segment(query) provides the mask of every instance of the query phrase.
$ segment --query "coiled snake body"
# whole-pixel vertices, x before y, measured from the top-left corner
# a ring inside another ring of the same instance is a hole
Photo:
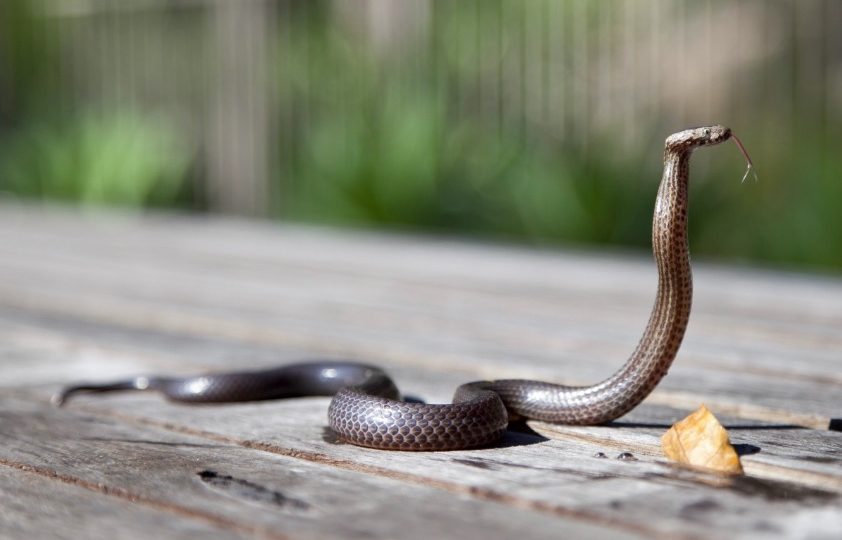
[[[718,144],[733,137],[728,128],[717,125],[690,129],[674,134],[666,139],[663,175],[655,203],[652,236],[653,251],[659,275],[656,299],[647,325],[638,345],[626,363],[608,379],[592,386],[574,387],[529,380],[504,380],[473,382],[458,387],[452,404],[403,403],[392,380],[378,367],[346,362],[314,362],[290,365],[266,371],[214,374],[189,378],[142,377],[106,385],[78,385],[65,388],[54,400],[60,405],[74,393],[122,390],[158,390],[172,400],[184,402],[224,402],[260,400],[310,395],[334,395],[328,414],[329,425],[343,439],[356,445],[393,450],[448,450],[481,446],[498,440],[508,425],[509,415],[568,424],[601,424],[618,418],[639,404],[655,387],[667,372],[682,342],[691,309],[692,286],[687,237],[687,224],[689,160],[694,148]]]

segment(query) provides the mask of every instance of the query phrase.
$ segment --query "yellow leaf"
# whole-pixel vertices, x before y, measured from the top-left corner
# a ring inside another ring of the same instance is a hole
[[[703,404],[698,410],[672,426],[662,437],[662,449],[668,458],[679,463],[710,469],[731,474],[742,474],[743,472],[739,457],[729,440],[728,434],[716,418]]]

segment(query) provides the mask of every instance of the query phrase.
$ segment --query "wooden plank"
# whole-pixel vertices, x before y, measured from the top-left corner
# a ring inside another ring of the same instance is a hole
[[[408,489],[402,481],[244,447],[151,428],[99,420],[79,412],[60,410],[14,398],[0,398],[0,465],[61,484],[85,488],[104,496],[194,521],[243,536],[273,539],[295,537],[391,538],[425,538],[457,535],[466,538],[511,537],[522,533],[537,538],[556,538],[559,529],[578,536],[637,538],[641,531],[627,531],[623,522],[615,523],[584,512],[550,513],[501,506],[499,502],[474,500],[418,484]],[[69,504],[61,507],[65,513]]]
[[[249,362],[250,367],[270,366],[312,357],[312,352],[302,349],[235,342],[204,337],[200,338],[163,333],[117,329],[107,325],[86,324],[42,317],[19,320],[17,324],[11,324],[0,315],[0,337],[7,343],[17,343],[21,350],[35,349],[25,354],[35,358],[42,357],[44,361],[16,371],[26,374],[23,379],[12,370],[6,370],[5,384],[15,385],[23,382],[57,384],[81,378],[106,380],[142,373],[194,373],[206,371],[231,369],[232,359]],[[453,388],[464,382],[484,374],[450,370],[446,372],[435,366],[417,368],[384,358],[381,363],[393,373],[406,391],[434,401],[448,401]],[[701,403],[688,396],[685,403],[676,404],[649,399],[647,413],[642,416],[635,414],[625,417],[622,422],[637,424],[657,424],[664,429]],[[803,437],[794,429],[803,418],[784,411],[763,419],[770,430],[784,428],[783,436]],[[720,408],[719,413],[736,425],[759,425],[741,421],[739,417],[758,416],[758,411],[748,415],[735,414],[727,408]],[[54,367],[56,357],[62,359],[61,368]],[[21,320],[37,326],[28,328]],[[47,343],[52,343],[52,351],[47,350]],[[739,442],[755,444],[755,440]]]
[[[562,254],[385,235],[337,234],[305,228],[275,228],[241,222],[154,217],[137,221],[111,218],[90,222],[65,214],[43,214],[12,207],[0,214],[0,395],[14,419],[0,424],[0,437],[21,441],[5,459],[48,472],[59,462],[70,477],[92,482],[110,470],[120,487],[140,485],[151,502],[182,488],[179,479],[136,480],[130,467],[117,468],[106,458],[143,445],[116,441],[96,460],[74,464],[69,452],[94,449],[52,425],[86,418],[74,431],[123,430],[137,439],[187,441],[199,447],[179,447],[177,461],[216,459],[227,467],[239,459],[237,474],[217,472],[218,485],[256,485],[287,493],[261,482],[283,460],[310,468],[308,490],[319,491],[323,475],[358,475],[340,482],[367,482],[387,495],[410,493],[425,508],[426,498],[468,502],[481,512],[503,515],[514,509],[545,521],[534,530],[549,531],[561,524],[604,535],[620,530],[636,535],[697,537],[825,534],[839,528],[841,434],[823,429],[838,410],[842,281],[703,267],[697,273],[697,304],[682,354],[665,383],[638,409],[612,426],[586,428],[530,423],[533,433],[511,432],[498,448],[439,454],[389,454],[338,444],[324,433],[327,399],[319,398],[217,407],[180,407],[146,395],[81,398],[63,412],[46,408],[47,397],[61,383],[80,376],[106,379],[138,373],[179,373],[270,365],[316,355],[351,357],[385,365],[406,391],[432,401],[447,401],[454,386],[475,378],[530,377],[573,383],[594,381],[616,368],[634,344],[648,312],[655,274],[648,260],[588,254]],[[747,478],[729,481],[672,467],[661,457],[657,439],[669,425],[704,400],[718,413],[743,451]],[[190,490],[189,496],[174,503],[212,509],[211,515],[233,521],[236,505],[207,506]],[[319,530],[303,519],[280,531],[340,534],[333,524]],[[462,522],[435,508],[443,532],[455,531]],[[56,432],[73,441],[67,451],[43,441]],[[348,491],[332,502],[343,507],[366,496]],[[365,534],[393,537],[397,530],[385,527]],[[614,460],[621,451],[634,452],[637,461]],[[368,516],[390,506],[377,498]],[[143,459],[164,459],[144,449]]]
[[[842,492],[842,475],[839,468],[842,463],[842,433],[805,429],[795,425],[750,422],[723,415],[722,420],[730,431],[734,442],[752,450],[743,460],[747,468],[755,467],[759,476],[775,480],[800,481],[806,485]],[[591,455],[609,448],[618,452],[633,450],[661,463],[666,462],[660,450],[660,437],[672,424],[688,412],[655,405],[642,406],[609,427],[576,427],[530,422],[530,426],[541,434],[565,444],[574,439],[590,443],[582,455]],[[103,397],[83,399],[85,410],[106,414],[128,415],[139,421],[148,421],[157,425],[174,422],[180,425],[203,426],[211,432],[219,434],[219,430],[212,428],[212,422],[218,418],[225,418],[228,411],[195,409],[162,403],[157,400],[138,402],[124,395],[102,404]],[[320,430],[324,429],[327,400],[316,400],[317,405],[301,405],[294,401],[277,403],[270,410],[283,417],[293,416],[298,419],[270,427],[275,437],[286,437],[297,442],[296,450],[306,450],[307,442],[304,432],[310,429],[309,440],[318,444]],[[448,402],[453,389],[461,382],[454,376],[443,376],[439,372],[402,368],[390,370],[400,385],[414,396],[420,396],[432,402]],[[251,426],[241,432],[238,427],[223,432],[239,439],[260,440],[270,435]],[[237,412],[231,421],[238,426],[250,426]],[[47,401],[51,386],[38,393],[42,401]],[[799,471],[805,472],[803,480],[796,480]],[[824,475],[817,479],[812,473]],[[202,419],[208,414],[207,423]]]
[[[0,465],[0,537],[11,540],[38,538],[44,539],[75,538],[98,540],[149,538],[197,539],[204,538],[235,539],[243,536],[208,523],[173,513],[164,512],[56,479],[29,470]]]
[[[720,477],[689,473],[666,464],[662,458],[655,456],[653,436],[647,435],[646,443],[631,442],[643,436],[612,429],[609,436],[583,436],[543,441],[532,436],[509,433],[501,448],[426,454],[382,453],[324,440],[326,399],[317,398],[196,410],[168,404],[145,397],[134,397],[106,403],[89,401],[76,405],[76,409],[121,421],[155,426],[216,441],[221,441],[333,467],[363,472],[372,476],[395,479],[411,485],[433,486],[444,491],[551,514],[599,516],[630,530],[645,530],[649,535],[685,533],[690,536],[756,534],[767,528],[782,529],[793,514],[815,508],[837,508],[842,487],[842,477],[829,477],[818,487],[803,482],[804,478],[793,474],[789,479],[800,483],[750,477],[730,483]],[[690,525],[685,519],[688,507],[701,500],[717,500],[716,516]],[[616,459],[617,454],[631,450],[638,460],[629,462]],[[766,494],[777,493],[778,500],[768,501]],[[757,517],[757,521],[745,521],[746,514]],[[607,454],[607,459],[595,457],[598,451]]]
[[[112,235],[96,227],[83,228],[69,238],[54,238],[50,254],[78,255],[75,261],[64,256],[58,257],[55,264],[66,271],[91,270],[90,260],[115,251],[122,255],[116,260],[104,261],[104,271],[114,273],[134,267],[132,278],[145,284],[175,279],[177,286],[211,268],[225,269],[208,277],[207,286],[212,288],[214,277],[235,285],[269,286],[285,299],[291,293],[282,286],[308,275],[322,276],[315,284],[332,281],[332,286],[325,289],[313,287],[311,302],[317,304],[331,298],[334,305],[350,300],[339,286],[346,282],[351,290],[362,287],[361,299],[374,291],[396,293],[395,304],[405,303],[402,292],[412,294],[422,308],[437,296],[425,294],[429,290],[453,294],[493,292],[490,301],[502,302],[518,316],[538,308],[541,314],[568,314],[595,302],[598,310],[591,309],[593,319],[628,320],[630,301],[644,319],[654,287],[654,273],[649,262],[581,256],[574,257],[499,248],[479,250],[473,246],[441,242],[426,244],[414,239],[403,246],[390,237],[342,235],[338,238],[308,230],[284,229],[263,239],[269,231],[254,226],[253,238],[242,247],[245,231],[227,231],[213,222],[192,244],[171,241],[155,248],[156,228],[137,239],[138,232],[129,226]],[[714,275],[705,295],[699,295],[694,319],[704,316],[706,299],[714,295],[716,317],[720,318],[711,339],[741,320],[746,331],[752,331],[752,324],[780,323],[758,336],[775,340],[787,323],[801,333],[823,322],[816,308],[831,310],[819,337],[839,338],[833,331],[841,316],[838,299],[842,289],[838,280],[793,281],[786,276],[702,269],[697,282],[710,273]],[[37,233],[27,241],[14,232],[9,247],[42,246],[47,239]],[[215,253],[204,257],[205,237],[214,237]],[[635,339],[641,324],[631,322],[629,339]],[[787,310],[768,310],[770,301],[787,305]],[[475,294],[464,299],[466,306],[484,299]],[[420,278],[424,289],[404,288]],[[158,260],[167,260],[168,265],[143,264]],[[603,338],[612,339],[612,333],[602,330]],[[189,225],[184,232],[201,234]],[[131,250],[125,250],[127,240],[133,244]],[[477,307],[486,308],[488,298]],[[763,299],[764,305],[750,305]],[[36,247],[36,255],[46,256]],[[513,295],[521,301],[511,303]],[[84,239],[81,246],[74,238]]]
[[[197,371],[215,366],[219,369],[225,369],[231,358],[252,358],[254,364],[273,365],[282,360],[290,361],[305,356],[306,352],[274,347],[265,348],[227,343],[217,340],[207,343],[207,339],[183,338],[179,341],[168,334],[144,333],[132,337],[130,330],[123,338],[131,343],[130,348],[136,355],[143,348],[142,358],[158,360],[145,370],[126,370],[122,373],[150,372],[156,369],[172,372],[172,367],[162,367],[177,364],[179,369],[184,372]],[[440,391],[446,387],[448,392],[472,374],[449,371],[440,374],[434,366],[425,370],[412,369],[406,370],[405,380],[413,381],[417,390],[419,376],[427,381],[426,387],[429,393],[424,397],[438,401],[446,401],[450,396]],[[687,412],[668,408],[666,414],[661,414],[657,420],[664,429]],[[87,335],[87,339],[97,343],[100,347],[111,338],[113,331],[106,327],[105,331]],[[785,415],[765,419],[788,430],[785,434],[795,435],[799,439],[803,437],[792,430]],[[623,421],[640,424],[653,423],[652,418],[638,418],[633,415]],[[401,364],[384,359],[384,363],[400,375]],[[111,350],[110,354],[117,358],[126,357],[126,352]],[[687,408],[695,408],[699,403],[688,398]],[[74,370],[68,370],[64,375],[64,380],[73,375]],[[41,317],[37,323],[43,326],[50,323]],[[742,442],[749,445],[757,441],[757,437]],[[85,372],[77,370],[78,377]],[[104,371],[100,377],[108,378]],[[818,461],[822,456],[812,456]],[[735,418],[734,425],[741,425]],[[88,333],[94,327],[88,325]],[[62,380],[53,378],[51,382]],[[723,412],[731,412],[726,408]],[[767,456],[763,453],[761,459]]]
[[[110,282],[137,297],[137,285],[159,291],[159,296],[198,297],[205,310],[236,309],[238,304],[271,311],[275,316],[296,320],[318,318],[331,314],[337,325],[362,320],[368,329],[396,319],[383,312],[399,310],[402,316],[414,315],[408,330],[440,321],[451,328],[456,321],[460,335],[477,326],[483,333],[464,336],[472,344],[480,337],[494,336],[529,352],[543,345],[551,353],[570,356],[587,349],[592,362],[620,357],[633,345],[645,318],[651,296],[640,293],[634,307],[623,308],[625,294],[611,288],[595,294],[539,288],[535,291],[514,291],[524,296],[514,301],[509,293],[510,283],[502,282],[492,293],[469,294],[432,282],[423,287],[408,287],[393,277],[358,279],[329,271],[316,280],[304,279],[315,272],[311,267],[289,272],[287,262],[264,266],[265,272],[239,277],[222,258],[200,261],[184,268],[172,264],[173,253],[161,253],[157,257],[170,262],[162,268],[151,269],[140,260],[127,260],[124,266],[108,264],[98,273],[91,274],[90,260],[102,254],[80,252],[77,265],[61,257],[55,263],[55,272],[30,276],[39,283],[63,281],[76,290],[92,280],[97,288],[86,293],[112,294],[119,291],[103,286]],[[759,329],[766,317],[758,319],[753,313],[735,312],[726,305],[720,308],[709,331],[696,339],[693,334],[706,324],[703,309],[696,309],[686,345],[687,363],[698,357],[702,366],[716,363],[736,371],[762,357],[765,370],[776,369],[784,374],[808,369],[802,376],[818,377],[835,371],[826,368],[838,366],[839,339],[835,331],[839,318],[818,322],[797,311],[791,315],[807,321],[814,334],[805,334],[805,323],[795,325],[788,334],[798,333],[800,339],[786,338],[785,323],[772,321]],[[43,265],[37,256],[15,272],[18,277],[33,274],[32,265]],[[788,363],[791,353],[809,354],[810,362]],[[735,339],[732,328],[753,336],[747,347],[742,339]],[[9,287],[32,289],[7,274]],[[224,264],[225,271],[202,278],[203,273]],[[493,259],[470,266],[496,266],[499,261]],[[591,276],[595,268],[582,268],[582,275]],[[778,365],[768,366],[766,358],[779,359]],[[383,253],[372,253],[370,258],[377,259],[387,256]],[[632,282],[629,288],[635,294],[640,285]],[[697,352],[695,342],[703,343],[704,350]],[[147,302],[161,301],[154,294]],[[172,282],[173,291],[161,285]],[[719,283],[706,289],[718,290]],[[600,299],[611,299],[615,306]],[[547,275],[558,273],[549,268]]]
[[[171,405],[149,397],[124,396],[111,398],[81,399],[77,409],[117,421],[157,427],[310,461],[422,485],[431,485],[457,493],[468,493],[482,500],[510,499],[510,505],[542,508],[553,512],[588,511],[595,500],[607,504],[631,504],[619,495],[628,492],[633,496],[654,479],[679,484],[682,489],[670,496],[683,501],[690,494],[697,495],[699,486],[723,481],[717,478],[684,476],[667,466],[657,449],[658,437],[670,424],[662,419],[666,411],[650,408],[636,410],[625,430],[621,424],[612,428],[580,428],[556,426],[540,431],[558,440],[542,442],[527,436],[512,434],[507,444],[525,444],[492,452],[483,450],[447,455],[446,460],[433,453],[420,460],[418,454],[397,456],[382,460],[382,453],[335,445],[323,440],[327,399],[292,400],[268,404],[253,404],[200,408]],[[796,494],[784,503],[798,507],[798,497],[805,497],[809,504],[834,502],[842,490],[842,480],[832,456],[839,454],[841,437],[825,441],[812,430],[783,430],[774,426],[735,426],[731,428],[736,443],[745,445],[762,444],[759,454],[743,457],[748,471],[756,476],[751,487],[740,486],[756,498],[763,489]],[[433,373],[412,373],[397,377],[424,389],[425,394],[444,400],[442,380]],[[613,457],[623,451],[633,451],[640,461],[630,467],[628,463],[593,459],[595,452],[603,452]],[[675,508],[676,515],[663,514],[663,508],[655,508],[667,528],[672,517],[677,528],[682,510]],[[751,510],[742,499],[727,504],[736,509],[734,519]],[[628,524],[641,527],[653,518],[638,508],[635,513],[642,519]],[[798,461],[812,459],[818,470],[801,467]],[[33,394],[44,404],[49,393],[43,390]],[[601,478],[600,483],[580,485],[587,479]],[[725,495],[714,487],[713,497],[719,500]],[[614,479],[611,489],[605,490],[608,479]],[[600,515],[607,510],[602,506],[594,507]],[[545,499],[556,502],[546,509]],[[807,443],[805,448],[797,449],[798,443]],[[730,524],[729,517],[717,516]],[[624,512],[618,516],[628,519]]]
[[[314,298],[315,307],[307,307],[305,300],[273,295],[271,284],[248,290],[214,279],[191,294],[179,283],[161,276],[159,282],[168,283],[137,299],[137,289],[126,299],[111,289],[100,289],[112,272],[76,279],[60,288],[60,279],[67,279],[65,265],[48,274],[41,274],[37,282],[50,284],[36,290],[16,281],[15,276],[33,279],[34,271],[6,275],[0,290],[3,304],[30,310],[78,316],[144,328],[175,329],[179,331],[308,348],[317,352],[349,354],[379,361],[392,357],[410,362],[462,368],[467,373],[482,365],[482,372],[476,374],[483,378],[530,377],[576,384],[604,377],[618,365],[632,345],[621,351],[618,341],[599,340],[597,328],[581,323],[573,328],[554,317],[560,337],[550,337],[556,326],[531,318],[515,323],[486,316],[479,326],[466,314],[435,316],[433,307],[419,315],[405,308],[389,315],[389,308],[366,306],[363,299],[349,306],[322,305]],[[721,400],[725,409],[738,414],[751,414],[754,409],[734,406],[741,402],[766,407],[751,416],[770,419],[775,410],[789,409],[806,417],[797,421],[812,427],[826,425],[836,412],[835,397],[841,384],[831,375],[825,378],[816,373],[794,374],[779,366],[739,369],[740,355],[730,352],[736,366],[724,370],[726,363],[685,365],[685,359],[696,358],[692,352],[683,355],[662,387],[692,400],[709,402],[714,407]],[[162,317],[161,304],[169,298],[181,297],[183,303],[169,307]],[[255,309],[259,298],[274,300],[274,304]],[[587,342],[574,335],[583,329],[592,336]],[[809,360],[825,358],[828,365],[838,361],[820,353]],[[512,369],[511,358],[530,359]],[[558,377],[558,373],[580,373],[577,377]],[[614,358],[612,366],[598,358]],[[655,398],[669,404],[669,396],[659,398]],[[321,288],[304,286],[305,291]],[[218,290],[226,291],[220,299]],[[82,277],[91,272],[80,271]]]
[[[59,329],[45,330],[50,321],[38,318],[37,325],[23,332],[24,324],[10,325],[0,317],[0,337],[7,347],[15,346],[22,356],[43,359],[44,369],[32,365],[22,380],[13,370],[5,369],[5,384],[15,386],[22,383],[48,385],[39,395],[44,402],[56,385],[81,378],[105,380],[139,374],[170,372],[192,373],[228,369],[232,358],[247,359],[253,369],[306,358],[306,351],[163,334],[126,331],[115,333],[108,326],[78,325],[68,327],[66,321],[60,328],[66,333],[63,337]],[[734,415],[726,415],[722,418],[733,432],[736,443],[756,446],[762,453],[744,457],[746,461],[788,466],[794,469],[817,467],[831,479],[837,476],[840,461],[832,456],[842,453],[842,434],[823,430],[807,430],[791,424],[747,422]],[[688,412],[650,402],[619,421],[617,427],[629,426],[630,430],[597,428],[547,427],[540,423],[535,424],[553,436],[568,438],[566,433],[594,432],[593,439],[611,441],[612,430],[629,438],[628,443],[636,448],[642,446],[637,436],[645,436],[649,455],[659,456],[658,437],[674,422]],[[454,388],[465,381],[465,374],[426,368],[386,364],[404,391],[428,400],[446,402]],[[56,358],[62,358],[62,368],[49,370]],[[112,405],[120,408],[120,399]],[[774,455],[778,461],[767,462]],[[193,414],[189,408],[183,413]]]
[[[665,465],[657,450],[657,438],[669,423],[663,420],[664,412],[650,408],[635,411],[630,429],[553,427],[552,441],[495,450],[481,450],[455,454],[401,455],[384,460],[382,453],[335,445],[323,439],[327,400],[320,398],[269,403],[197,408],[166,404],[153,397],[118,396],[82,399],[70,410],[79,410],[124,425],[154,426],[228,445],[238,445],[341,469],[346,469],[417,485],[430,485],[456,494],[473,496],[481,501],[502,500],[517,507],[534,507],[549,513],[591,512],[602,516],[610,505],[632,505],[638,518],[629,522],[626,512],[609,511],[608,517],[638,528],[654,518],[635,506],[633,499],[643,489],[650,497],[666,488],[659,483],[679,484],[678,493],[656,497],[684,501],[700,496],[699,485],[713,491],[701,494],[719,500],[729,495],[714,485],[722,479],[684,475]],[[805,468],[791,469],[792,455],[784,455],[776,467],[790,473],[783,484],[779,473],[741,489],[752,490],[749,501],[764,489],[795,493],[794,497],[805,497],[810,506],[835,501],[834,492],[842,491],[842,480],[831,473],[838,470],[838,462],[817,463],[825,467],[805,480]],[[801,430],[780,447],[780,433],[773,427],[767,430],[744,430],[755,438],[743,438],[743,430],[734,429],[735,443],[748,444],[766,436],[774,438],[775,444],[763,442],[760,454],[745,457],[747,470],[752,471],[753,463],[768,467],[777,452],[794,449],[810,430]],[[445,399],[441,375],[414,372],[398,376],[431,397]],[[661,524],[653,532],[678,532],[682,514],[693,511],[673,506],[673,515],[659,507],[650,509],[658,513]],[[717,516],[731,527],[747,512],[755,512],[740,496],[726,504],[735,511],[732,517]],[[629,463],[592,458],[600,450],[611,457],[624,451],[633,451],[640,461]],[[792,452],[797,459],[833,457],[833,449],[817,448],[806,454],[803,449]],[[50,388],[24,392],[25,399],[46,404]],[[507,444],[538,443],[534,437],[511,434]],[[794,499],[783,503],[798,508],[804,502]],[[77,336],[75,346],[84,350],[85,340]],[[648,423],[664,422],[656,427],[646,427]],[[145,335],[147,343],[159,343]],[[825,479],[816,485],[814,476]],[[64,358],[72,364],[71,354]],[[786,527],[784,521],[774,527]]]

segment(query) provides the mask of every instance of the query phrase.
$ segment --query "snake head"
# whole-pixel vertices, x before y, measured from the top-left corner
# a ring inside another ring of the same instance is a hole
[[[721,125],[708,126],[692,128],[670,135],[666,140],[666,146],[667,150],[682,151],[688,151],[700,146],[709,146],[721,143],[730,139],[732,134],[730,129]]]

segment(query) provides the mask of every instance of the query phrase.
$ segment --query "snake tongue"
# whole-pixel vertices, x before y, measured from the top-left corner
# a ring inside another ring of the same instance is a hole
[[[747,166],[744,176],[742,178],[741,183],[744,183],[748,177],[749,173],[753,174],[755,182],[759,181],[758,180],[758,176],[756,170],[750,157],[747,151],[744,146],[740,140],[736,135],[732,133],[731,137],[746,160]]]

